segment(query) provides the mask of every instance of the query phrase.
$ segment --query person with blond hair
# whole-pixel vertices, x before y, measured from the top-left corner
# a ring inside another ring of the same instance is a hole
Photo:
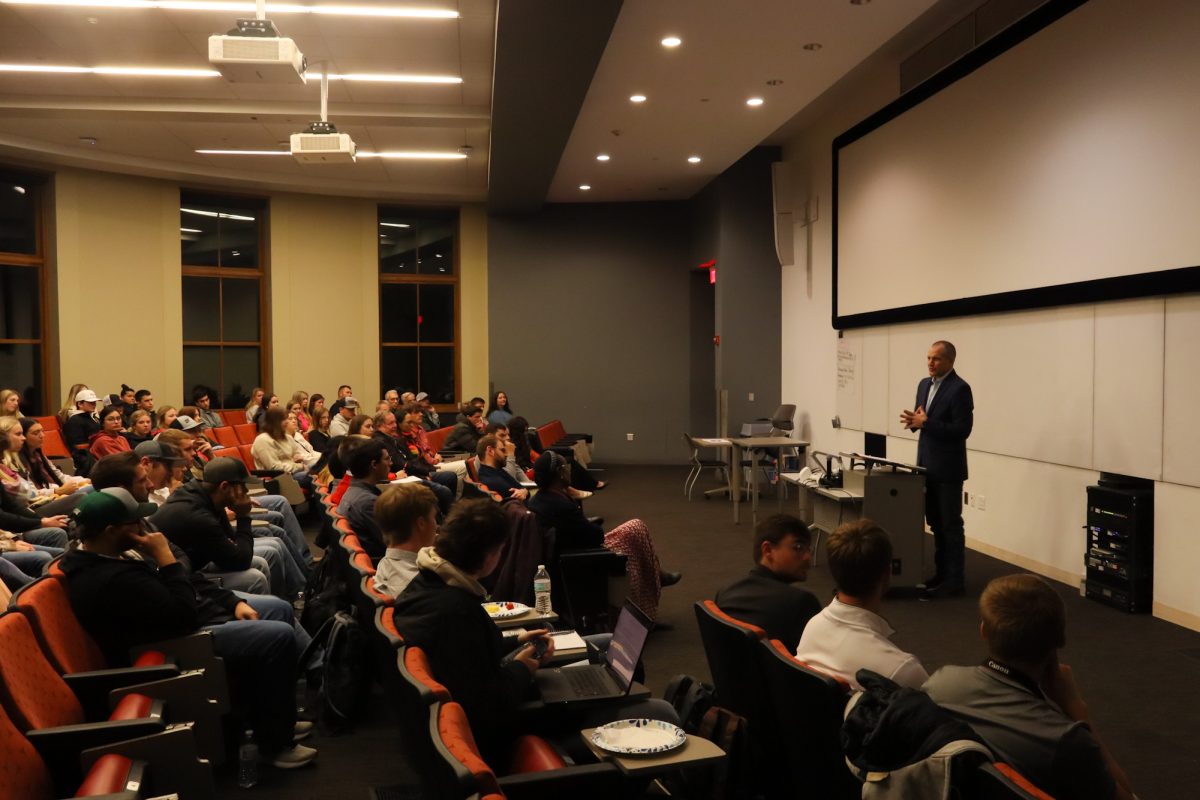
[[[20,410],[20,396],[18,392],[12,389],[2,389],[0,392],[0,416],[11,416],[19,419],[24,416]]]
[[[939,669],[922,687],[936,703],[971,726],[998,759],[1010,765],[1041,789],[1059,800],[1128,800],[1134,797],[1128,777],[1096,733],[1070,667],[1059,662],[1058,652],[1066,643],[1065,605],[1059,593],[1040,577],[1030,574],[1013,574],[991,580],[980,597],[980,634],[987,647],[987,658],[978,666],[949,666]]]

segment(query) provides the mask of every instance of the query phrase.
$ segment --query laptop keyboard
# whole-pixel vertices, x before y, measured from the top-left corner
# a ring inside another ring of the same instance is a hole
[[[580,697],[590,697],[603,695],[609,693],[609,688],[596,670],[588,669],[566,669],[561,672],[566,675],[573,691]]]

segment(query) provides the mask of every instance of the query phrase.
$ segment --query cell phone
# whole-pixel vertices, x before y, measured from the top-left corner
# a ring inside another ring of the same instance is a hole
[[[540,660],[546,653],[549,647],[550,639],[547,635],[536,639],[532,642],[533,648],[533,657]]]

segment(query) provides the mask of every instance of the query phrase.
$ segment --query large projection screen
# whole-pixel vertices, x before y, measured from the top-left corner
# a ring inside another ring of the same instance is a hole
[[[834,326],[839,328],[1185,291],[1200,291],[1200,125],[1200,2],[1189,0],[1052,2],[1018,25],[834,141]]]

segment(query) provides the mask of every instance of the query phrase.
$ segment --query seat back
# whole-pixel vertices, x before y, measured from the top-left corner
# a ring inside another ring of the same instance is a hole
[[[794,657],[780,640],[771,640],[758,643],[758,660],[762,666],[778,739],[783,751],[789,754],[786,763],[789,783],[794,786],[804,786],[813,796],[833,799],[859,797],[863,788],[846,765],[840,737],[844,711],[850,688],[846,683],[811,668]]]
[[[793,404],[781,404],[771,418],[772,428],[772,435],[782,434],[785,435],[794,429],[794,418],[797,407]]]
[[[232,428],[227,426],[214,428],[208,430],[215,438],[216,442],[224,448],[235,448],[241,444]]]
[[[473,455],[466,459],[466,471],[469,478],[472,482],[479,483],[478,470],[479,465],[477,456]]]
[[[245,409],[222,409],[217,412],[224,421],[226,426],[231,427],[240,424],[245,424],[246,420]]]
[[[766,697],[763,692],[762,668],[757,651],[758,642],[766,638],[766,633],[763,629],[726,615],[711,599],[695,603],[695,612],[705,652],[720,705],[746,718],[753,727],[761,725],[761,720],[769,714]]]
[[[613,591],[614,581],[625,581],[627,556],[615,553],[604,548],[561,552],[549,564],[552,580],[552,600],[557,611],[568,620],[582,635],[612,631],[621,600],[627,593],[623,590]]]
[[[70,451],[66,445],[61,433],[58,429],[52,430],[48,428],[44,429],[43,452],[48,458],[71,458]]]
[[[45,656],[59,675],[103,669],[107,667],[106,659],[99,647],[78,621],[70,605],[65,585],[56,577],[46,576],[23,587],[14,596],[13,607],[26,617]]]
[[[0,771],[0,797],[28,800],[49,800],[55,796],[53,786],[48,769],[33,746],[23,735],[0,706],[0,753],[3,753],[4,767]]]
[[[252,471],[260,468],[255,462],[251,450],[251,445],[247,444],[238,445],[237,451],[241,459],[248,469]]]
[[[23,614],[14,611],[0,615],[0,702],[18,729],[26,731],[84,723],[82,707],[65,682],[43,655],[27,619]]]
[[[453,426],[447,426],[427,433],[426,440],[429,447],[433,452],[439,452],[442,448],[446,439],[453,429]]]
[[[44,431],[61,431],[61,425],[57,416],[38,416],[33,418],[43,427]]]
[[[966,789],[973,800],[1054,800],[1051,796],[1036,786],[1008,764],[998,762],[981,764],[972,771],[968,778],[969,784]]]
[[[449,690],[434,677],[427,655],[420,647],[406,646],[399,655],[398,664],[401,675],[414,689],[418,698],[426,705],[431,705],[436,702],[448,702],[452,699]]]
[[[472,733],[465,712],[457,702],[436,703],[430,710],[430,737],[438,757],[438,766],[448,779],[445,783],[449,793],[443,796],[451,797],[461,791],[464,796],[476,793],[502,793],[495,773],[482,759]]]
[[[404,645],[404,639],[394,625],[394,606],[384,606],[377,609],[375,615],[375,624],[376,630],[388,643],[394,649]]]
[[[246,445],[252,444],[258,433],[256,426],[252,423],[246,423],[242,423],[232,425],[233,431],[239,444]]]
[[[544,450],[555,443],[566,435],[565,427],[560,420],[555,419],[540,426],[537,429],[538,440],[542,450]]]

